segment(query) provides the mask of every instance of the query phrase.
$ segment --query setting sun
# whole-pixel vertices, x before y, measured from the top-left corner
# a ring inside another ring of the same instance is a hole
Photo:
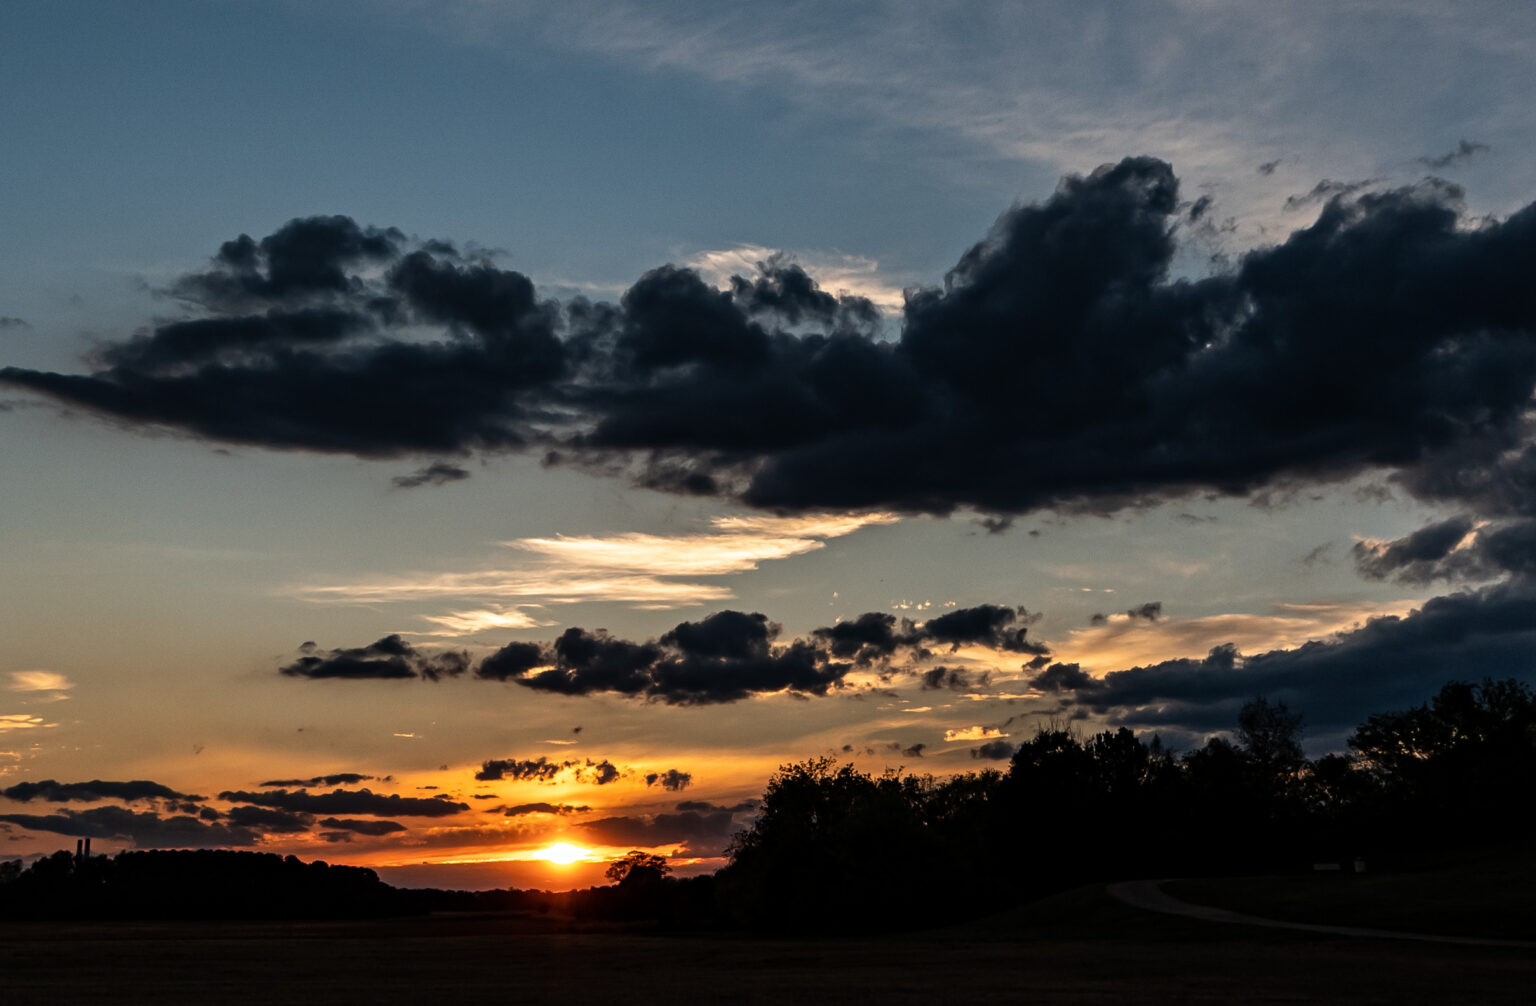
[[[550,845],[534,854],[536,858],[561,865],[568,865],[587,859],[590,854],[589,850],[564,842]]]

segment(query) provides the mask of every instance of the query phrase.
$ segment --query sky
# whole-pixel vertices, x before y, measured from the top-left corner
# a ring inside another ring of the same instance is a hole
[[[1418,705],[1451,679],[1536,678],[1536,208],[1536,10],[1499,2],[805,3],[362,1],[14,2],[0,14],[0,186],[0,611],[0,858],[29,858],[91,836],[94,850],[219,846],[365,865],[401,885],[567,888],[599,881],[605,862],[635,847],[668,855],[681,874],[717,869],[777,766],[816,757],[933,775],[997,768],[1041,726],[1135,730],[1185,752],[1233,728],[1240,705],[1260,694],[1303,714],[1309,754],[1337,751],[1367,715]]]

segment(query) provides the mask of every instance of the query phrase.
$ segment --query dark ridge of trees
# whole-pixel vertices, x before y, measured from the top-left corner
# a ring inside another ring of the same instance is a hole
[[[34,862],[27,870],[12,870],[9,882],[0,883],[0,918],[118,918],[295,919],[372,917],[401,913],[400,894],[369,869],[256,852],[205,849],[170,851],[128,851],[112,856],[79,857],[65,850]]]
[[[824,757],[782,767],[766,788],[759,818],[733,841],[730,864],[715,875],[720,911],[733,924],[782,931],[906,928],[936,924],[960,914],[996,909],[1084,883],[1137,877],[1283,871],[1364,858],[1375,869],[1408,868],[1470,848],[1528,839],[1536,781],[1536,697],[1519,681],[1452,682],[1422,707],[1370,717],[1349,740],[1350,752],[1307,761],[1300,746],[1304,721],[1282,703],[1256,698],[1239,713],[1235,742],[1219,737],[1181,757],[1125,728],[1084,738],[1069,729],[1048,725],[1018,747],[1006,773],[986,771],[939,780],[890,772],[875,777]]]
[[[607,873],[613,885],[571,892],[395,890],[369,870],[248,852],[134,852],[82,860],[62,851],[22,869],[20,862],[0,863],[0,918],[323,918],[452,911],[534,912],[585,921],[625,921],[680,928],[731,926],[797,933],[917,928],[996,909],[1084,883],[1137,877],[1282,871],[1364,857],[1372,870],[1407,868],[1480,846],[1528,840],[1536,782],[1536,696],[1515,680],[1453,683],[1421,707],[1371,716],[1349,740],[1350,751],[1309,761],[1301,753],[1302,718],[1281,703],[1256,698],[1240,712],[1234,742],[1219,737],[1181,756],[1124,728],[1087,737],[1053,724],[1019,745],[1006,772],[990,769],[942,779],[890,771],[875,776],[825,757],[782,766],[768,783],[756,821],[732,841],[729,864],[714,876],[674,879],[664,858],[636,850],[614,862]]]

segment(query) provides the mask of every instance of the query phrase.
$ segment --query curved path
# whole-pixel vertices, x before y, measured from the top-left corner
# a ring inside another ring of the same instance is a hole
[[[1162,880],[1141,880],[1107,885],[1107,894],[1123,903],[1145,910],[1214,922],[1259,926],[1346,936],[1410,940],[1469,945],[1536,949],[1536,941],[1531,941],[1440,935],[1356,927],[1292,922],[1239,913],[1214,907],[1194,904],[1174,898],[1161,890]]]

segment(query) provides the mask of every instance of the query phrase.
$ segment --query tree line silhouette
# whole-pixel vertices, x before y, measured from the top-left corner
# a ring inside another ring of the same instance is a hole
[[[396,890],[369,870],[248,852],[133,852],[83,859],[62,851],[22,869],[20,862],[0,864],[0,917],[345,917],[450,910],[555,912],[581,919],[643,920],[678,926],[725,926],[800,932],[920,927],[995,909],[1088,882],[1151,876],[1266,872],[1310,867],[1313,862],[1369,863],[1372,870],[1412,868],[1454,852],[1524,838],[1536,774],[1536,700],[1528,686],[1512,680],[1451,683],[1420,707],[1370,716],[1348,739],[1348,752],[1308,760],[1301,749],[1302,715],[1260,697],[1241,708],[1233,740],[1217,737],[1182,756],[1125,728],[1084,737],[1068,727],[1048,724],[1018,747],[1006,771],[986,770],[942,778],[890,770],[875,776],[825,756],[783,766],[768,782],[757,819],[730,844],[728,865],[712,876],[673,878],[664,858],[636,850],[609,867],[609,885],[573,892]]]

